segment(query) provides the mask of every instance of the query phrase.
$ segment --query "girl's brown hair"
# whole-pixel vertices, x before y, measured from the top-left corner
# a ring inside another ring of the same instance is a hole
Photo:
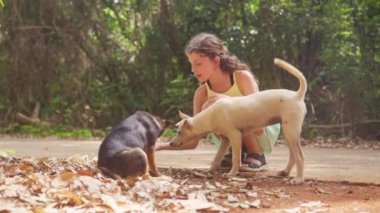
[[[199,33],[191,38],[191,39],[186,47],[185,52],[187,55],[191,53],[196,53],[203,54],[211,59],[213,59],[217,56],[221,57],[220,58],[220,66],[221,70],[225,72],[232,73],[237,70],[249,70],[249,66],[241,61],[234,55],[230,54],[228,50],[223,41],[216,36],[212,34],[206,33]]]

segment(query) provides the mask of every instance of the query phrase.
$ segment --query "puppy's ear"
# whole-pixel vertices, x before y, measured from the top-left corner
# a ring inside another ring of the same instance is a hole
[[[180,111],[178,111],[180,119],[181,118],[182,119],[186,119],[192,117]]]

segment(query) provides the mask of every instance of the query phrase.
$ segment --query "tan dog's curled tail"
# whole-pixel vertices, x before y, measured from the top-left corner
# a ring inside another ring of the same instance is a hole
[[[292,65],[283,60],[276,58],[275,57],[274,62],[275,64],[280,67],[286,70],[294,76],[299,80],[300,84],[298,91],[297,90],[298,98],[301,100],[303,100],[305,96],[307,89],[307,82],[303,74],[296,68]]]

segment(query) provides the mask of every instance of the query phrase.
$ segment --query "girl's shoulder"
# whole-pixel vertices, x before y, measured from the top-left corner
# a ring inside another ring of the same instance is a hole
[[[239,70],[234,72],[235,74],[235,80],[237,84],[239,89],[243,95],[251,94],[252,93],[258,91],[258,85],[257,81],[254,76],[250,71],[246,70]]]
[[[202,84],[198,87],[194,93],[194,97],[197,98],[207,97],[207,87],[205,83],[203,84]]]
[[[253,74],[248,70],[238,70],[234,72],[235,78],[237,82],[244,82],[248,81],[250,82],[252,80],[256,81],[256,80]]]

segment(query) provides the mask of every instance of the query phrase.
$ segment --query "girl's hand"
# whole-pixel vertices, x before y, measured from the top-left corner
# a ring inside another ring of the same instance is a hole
[[[210,96],[206,102],[202,105],[202,111],[210,106],[218,100],[222,98],[227,98],[230,96],[220,94],[216,94],[211,96]]]

